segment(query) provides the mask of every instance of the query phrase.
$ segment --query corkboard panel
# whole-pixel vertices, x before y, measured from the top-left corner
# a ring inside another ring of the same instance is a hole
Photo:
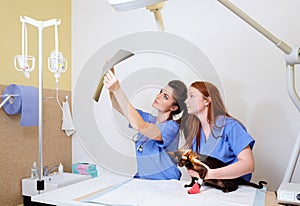
[[[30,176],[31,168],[34,161],[39,161],[39,146],[38,127],[20,127],[20,114],[16,115],[7,115],[2,107],[0,110],[0,157],[2,168],[0,171],[0,178],[1,182],[0,187],[0,200],[1,206],[10,206],[22,203],[22,191],[21,180]],[[56,90],[43,90],[43,97],[52,97],[44,100],[43,105],[43,164],[51,167],[61,162],[64,166],[64,170],[71,173],[72,159],[72,141],[71,137],[66,136],[65,132],[61,130],[62,116],[62,112],[56,100]],[[69,103],[71,103],[71,92],[67,91],[59,90],[59,98],[60,102],[65,101],[65,96],[69,96]],[[0,85],[0,94],[2,94],[7,85]]]

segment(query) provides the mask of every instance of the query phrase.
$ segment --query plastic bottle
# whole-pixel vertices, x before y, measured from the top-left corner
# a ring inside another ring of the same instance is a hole
[[[63,173],[63,164],[62,166],[61,161],[58,168],[58,173]]]
[[[34,161],[32,166],[31,173],[31,178],[38,178],[38,170],[37,166],[36,161]]]

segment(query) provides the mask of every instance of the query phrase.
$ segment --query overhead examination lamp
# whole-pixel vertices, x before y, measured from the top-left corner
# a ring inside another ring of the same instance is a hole
[[[161,13],[161,11],[164,5],[166,0],[109,0],[109,3],[118,11],[126,11],[141,8],[146,7],[146,9],[152,12],[153,12],[157,26],[159,30],[163,31],[165,30],[163,21]]]
[[[297,93],[296,89],[294,69],[295,64],[300,64],[300,51],[299,46],[293,49],[283,41],[279,39],[259,24],[249,16],[230,2],[231,1],[225,0],[216,0],[218,1],[259,32],[272,42],[281,50],[285,53],[285,58],[287,70],[287,87],[289,96],[299,112],[300,112],[300,98]],[[277,192],[277,200],[279,203],[296,204],[300,204],[300,184],[295,183],[291,183],[292,178],[296,167],[299,156],[300,150],[300,132],[299,132],[295,143],[284,175],[280,186]],[[118,10],[126,10],[138,8],[143,6],[150,1],[142,0],[109,0],[110,4],[113,6]],[[116,8],[118,6],[121,8]]]

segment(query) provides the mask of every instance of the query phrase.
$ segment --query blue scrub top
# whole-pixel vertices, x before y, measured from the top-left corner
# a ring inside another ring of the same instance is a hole
[[[172,120],[168,120],[168,121],[158,124],[157,125],[160,130],[162,137],[162,141],[159,141],[148,138],[140,133],[138,135],[138,139],[135,145],[136,150],[137,162],[137,172],[134,178],[152,179],[159,180],[180,179],[181,173],[177,167],[177,166],[171,159],[167,152],[168,151],[175,151],[178,149],[179,139],[179,124]],[[144,112],[140,110],[137,110],[143,119],[147,122],[154,124],[156,124],[156,117],[148,113]],[[138,149],[142,144],[142,151]]]
[[[234,119],[229,117],[219,116],[216,121],[216,127],[214,128],[207,141],[206,141],[204,133],[202,129],[201,130],[200,150],[200,154],[211,156],[218,159],[222,161],[228,165],[238,161],[237,157],[239,153],[249,145],[250,145],[251,149],[253,148],[255,141],[247,132],[245,127],[241,123]],[[249,174],[243,176],[243,178],[250,182],[252,175],[250,172]],[[196,138],[194,138],[192,149],[193,151],[197,151],[196,148]]]

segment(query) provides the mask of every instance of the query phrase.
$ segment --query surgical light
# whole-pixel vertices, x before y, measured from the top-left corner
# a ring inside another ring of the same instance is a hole
[[[157,26],[159,30],[163,31],[165,30],[163,21],[161,13],[161,11],[164,5],[166,0],[109,0],[110,5],[118,11],[126,11],[141,8],[146,7],[146,9],[152,12],[153,12]]]

